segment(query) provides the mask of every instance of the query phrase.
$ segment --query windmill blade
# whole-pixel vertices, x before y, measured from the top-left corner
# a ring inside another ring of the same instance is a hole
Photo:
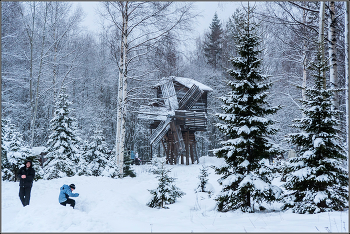
[[[172,118],[168,116],[166,120],[161,122],[152,134],[150,138],[150,144],[158,144],[160,141],[168,131],[170,127],[169,124],[170,123]]]
[[[178,103],[176,94],[174,85],[172,80],[169,80],[161,85],[160,88],[161,86],[162,95],[165,100],[165,104],[170,107],[171,110],[175,110],[178,109]]]
[[[180,100],[178,105],[180,110],[188,110],[193,107],[194,104],[196,103],[203,93],[203,92],[198,86],[194,84],[186,93],[181,100]]]
[[[177,148],[177,152],[180,154],[181,154],[181,151],[185,150],[185,146],[184,141],[182,135],[181,129],[179,125],[176,125],[174,121],[173,120],[170,124],[170,127],[172,131],[174,136],[175,146]]]
[[[141,105],[139,110],[137,118],[141,119],[152,120],[159,120],[164,121],[166,120],[168,115],[172,114],[172,112],[167,109],[169,108],[163,107],[157,107],[151,106]]]

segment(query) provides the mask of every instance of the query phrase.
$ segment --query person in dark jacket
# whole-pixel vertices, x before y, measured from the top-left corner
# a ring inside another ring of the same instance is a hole
[[[73,193],[73,190],[75,190],[75,185],[73,184],[68,185],[64,184],[60,189],[59,199],[59,203],[64,206],[66,206],[66,204],[70,204],[70,206],[74,208],[75,204],[75,200],[73,199],[68,198],[70,197],[78,197],[79,195],[79,193]]]
[[[30,196],[34,178],[35,176],[35,171],[32,167],[32,161],[28,160],[25,162],[25,166],[21,167],[18,171],[17,176],[19,179],[20,180],[19,185],[20,187],[19,192],[19,196],[23,206],[29,205],[30,200]]]

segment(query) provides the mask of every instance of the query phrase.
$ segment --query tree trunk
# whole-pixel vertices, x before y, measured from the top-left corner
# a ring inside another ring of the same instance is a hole
[[[32,148],[34,143],[35,125],[37,112],[39,95],[39,88],[42,71],[42,69],[44,61],[44,50],[46,35],[46,27],[48,8],[48,3],[46,3],[45,9],[44,22],[42,35],[42,39],[40,61],[38,74],[36,87],[35,96],[34,112],[33,113],[31,125],[31,141],[30,148]]]
[[[330,80],[331,88],[336,89],[338,88],[337,68],[336,47],[336,31],[335,6],[335,2],[331,0],[329,10],[330,8],[329,27],[328,37],[329,41],[329,54],[330,76]],[[332,101],[332,108],[336,110],[339,109],[339,99],[338,92],[334,92],[334,95]]]
[[[307,48],[306,44],[306,40],[304,37],[303,42],[303,75],[302,92],[302,100],[305,101],[306,101],[306,94],[307,76],[307,57],[306,52]],[[303,23],[304,25],[303,29],[305,33],[306,30],[306,11],[304,8],[303,13]],[[302,113],[302,116],[305,117],[305,115],[306,114]],[[305,2],[304,3],[305,5]]]
[[[53,104],[55,105],[56,101],[57,93],[58,95],[56,84],[57,86],[57,78],[58,68],[57,61],[58,43],[57,41],[58,37],[56,30],[57,32],[58,16],[58,2],[55,2],[55,23],[55,27],[53,31],[54,46],[54,55],[53,74],[53,92],[54,90],[53,97]],[[54,116],[54,108],[52,108],[52,116]]]
[[[349,125],[349,108],[350,110],[349,103],[349,88],[350,90],[349,81],[349,65],[348,61],[349,57],[349,38],[348,34],[349,20],[349,1],[345,1],[344,3],[345,5],[345,16],[344,29],[345,55],[345,71],[346,89],[347,87],[346,94],[346,118],[347,144],[347,148],[349,147],[349,132],[350,134]],[[348,163],[349,157],[349,152],[347,149],[347,161]]]
[[[123,23],[121,45],[120,52],[119,75],[118,98],[118,107],[117,120],[116,143],[116,153],[117,163],[119,170],[120,175],[124,174],[123,173],[124,156],[125,134],[125,120],[126,114],[127,82],[127,42],[128,30],[127,32],[128,22],[128,2],[126,2],[124,11],[122,15],[123,17]]]
[[[319,24],[319,42],[320,48],[322,55],[321,59],[323,63],[324,59],[325,61],[324,43],[324,27],[325,9],[325,2],[321,1],[320,3],[320,7]],[[323,86],[325,90],[326,88],[326,79],[325,75],[326,75],[324,71],[322,71],[323,82]]]

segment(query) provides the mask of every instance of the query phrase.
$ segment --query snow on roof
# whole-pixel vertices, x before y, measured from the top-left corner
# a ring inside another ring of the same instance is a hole
[[[208,86],[205,85],[197,81],[190,78],[179,77],[172,76],[164,78],[163,79],[163,80],[154,87],[158,87],[159,86],[170,79],[174,80],[183,85],[187,87],[187,88],[191,88],[193,85],[194,84],[198,86],[201,90],[206,91],[213,91],[213,89]]]

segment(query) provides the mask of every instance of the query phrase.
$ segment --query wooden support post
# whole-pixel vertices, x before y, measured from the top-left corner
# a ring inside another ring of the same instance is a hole
[[[197,161],[197,165],[199,163],[199,159],[197,150],[196,145],[197,147],[197,142],[194,138],[194,152],[195,160]]]
[[[191,161],[193,165],[194,163],[194,157],[193,150],[194,144],[193,141],[190,145],[190,151]]]
[[[166,147],[163,140],[161,140],[165,154],[166,154],[166,164],[169,164],[169,147],[170,146]],[[168,142],[167,140],[166,142]]]
[[[169,156],[170,165],[173,165],[173,153],[174,155],[173,148],[174,148],[172,142],[169,142],[170,150],[170,158]]]
[[[152,144],[150,144],[150,149],[151,159],[151,161],[153,157]],[[152,134],[152,129],[150,129],[150,137]]]
[[[186,155],[186,165],[189,165],[189,131],[187,131],[186,134],[185,141]]]
[[[177,165],[175,164],[177,164],[178,151],[175,144],[175,139],[172,144],[173,144],[173,147],[174,151],[172,159],[173,159],[173,164]]]

